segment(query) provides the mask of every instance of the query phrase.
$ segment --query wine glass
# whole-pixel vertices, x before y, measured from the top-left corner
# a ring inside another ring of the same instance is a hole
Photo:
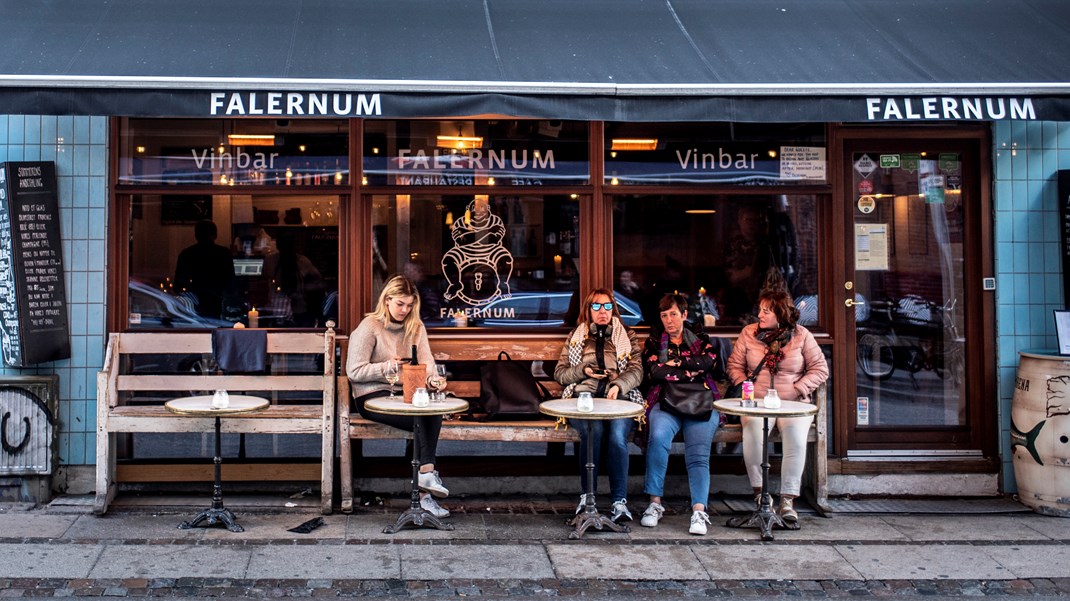
[[[400,376],[400,363],[396,360],[391,360],[386,363],[385,378],[390,385],[390,395],[387,400],[398,400],[395,391],[395,386],[399,380]]]
[[[445,390],[447,381],[447,370],[445,364],[435,364],[433,372],[429,380],[429,385],[435,392],[435,400],[444,400],[444,395],[443,391]]]

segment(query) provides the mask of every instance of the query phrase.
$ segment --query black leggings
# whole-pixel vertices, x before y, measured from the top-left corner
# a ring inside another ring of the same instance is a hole
[[[414,418],[420,421],[420,429],[419,440],[414,441],[419,453],[417,460],[422,465],[436,463],[437,446],[442,424],[442,416],[421,416]],[[380,390],[354,399],[354,407],[359,414],[366,419],[410,432],[414,431],[414,422],[413,418],[406,416],[384,414],[365,410],[364,404],[367,400],[380,397],[384,397],[390,394],[388,390]]]

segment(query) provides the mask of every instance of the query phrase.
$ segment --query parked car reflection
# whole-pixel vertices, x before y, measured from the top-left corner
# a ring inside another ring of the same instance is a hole
[[[470,308],[467,312],[469,326],[508,328],[529,327],[557,327],[565,325],[564,321],[574,292],[515,292],[508,298],[500,298],[478,308]],[[642,320],[640,308],[635,302],[618,292],[615,295],[623,323],[628,326],[636,326]],[[443,309],[442,319],[425,320],[425,324],[430,327],[454,325],[447,309]]]
[[[231,327],[233,323],[225,320],[212,318],[199,315],[193,310],[193,303],[179,296],[173,296],[161,290],[137,281],[130,281],[128,298],[130,326],[135,328],[196,329],[213,329],[221,327]]]

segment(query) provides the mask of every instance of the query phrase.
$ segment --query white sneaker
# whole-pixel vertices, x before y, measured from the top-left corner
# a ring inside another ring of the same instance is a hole
[[[580,499],[575,511],[577,515],[585,510],[586,506],[586,502],[587,494],[585,493],[580,495]]]
[[[697,510],[693,512],[690,522],[689,534],[704,535],[707,533],[707,524],[711,524],[708,514],[704,511]]]
[[[633,520],[633,517],[627,507],[627,499],[621,499],[612,503],[611,520],[615,523],[619,523]]]
[[[444,498],[448,496],[449,492],[442,482],[437,471],[437,470],[429,472],[420,472],[418,478],[418,488],[421,490],[439,498]]]
[[[641,519],[640,524],[645,527],[656,527],[664,513],[664,508],[661,504],[651,502],[644,512]]]
[[[431,495],[426,495],[421,498],[420,504],[422,508],[437,518],[446,518],[450,516],[449,510],[442,507],[437,503]]]

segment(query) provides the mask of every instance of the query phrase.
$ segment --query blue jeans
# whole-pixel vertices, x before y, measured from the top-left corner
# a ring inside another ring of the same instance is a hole
[[[610,485],[611,501],[616,501],[627,497],[627,480],[629,468],[629,458],[628,441],[635,424],[634,419],[625,418],[610,420],[569,420],[570,427],[576,428],[580,434],[580,440],[578,456],[580,468],[582,492],[587,492],[587,423],[591,424],[594,441],[593,453],[595,466],[595,490],[597,493],[597,480],[599,472],[603,437],[608,437],[608,447],[606,455],[606,468]]]
[[[685,459],[692,506],[698,504],[708,506],[710,483],[709,461],[713,439],[720,422],[718,413],[714,411],[709,420],[702,421],[680,417],[661,410],[660,405],[655,405],[650,412],[648,419],[649,434],[646,455],[646,474],[644,492],[649,495],[659,497],[663,496],[665,478],[669,457],[670,448],[674,437],[682,428],[685,447]]]

